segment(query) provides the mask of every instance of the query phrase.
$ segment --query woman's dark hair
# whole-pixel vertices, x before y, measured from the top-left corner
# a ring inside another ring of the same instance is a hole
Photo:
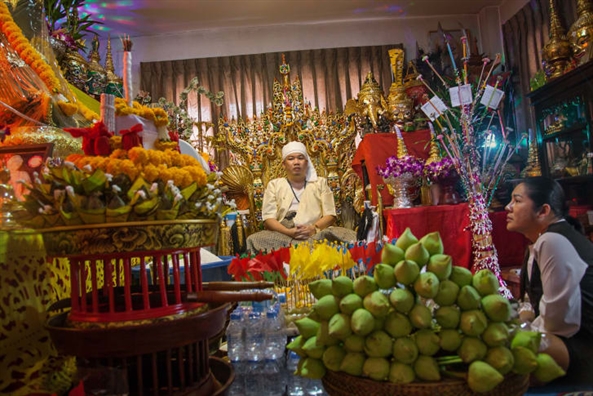
[[[569,209],[567,205],[563,188],[557,181],[546,177],[531,177],[523,180],[526,190],[527,195],[534,203],[535,209],[541,208],[544,204],[548,204],[555,215],[560,218],[564,218],[570,224],[579,232],[584,233],[583,225],[579,221],[568,214]]]

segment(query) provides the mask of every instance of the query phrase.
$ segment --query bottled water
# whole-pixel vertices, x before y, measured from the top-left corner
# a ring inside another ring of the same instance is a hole
[[[265,352],[265,358],[273,360],[283,358],[287,340],[284,328],[284,324],[278,312],[274,309],[270,309],[266,314],[266,329]]]
[[[285,390],[286,386],[284,381],[283,372],[284,374],[283,360],[278,359],[276,360],[265,360],[264,365],[262,370],[263,384],[265,391],[266,396],[282,396],[285,394]]]
[[[226,330],[227,352],[230,361],[235,362],[243,360],[245,356],[244,345],[244,324],[243,313],[241,309],[237,307],[231,314],[229,323]]]
[[[287,385],[287,396],[301,396],[306,395],[305,391],[306,379],[294,374],[297,368],[300,357],[297,353],[293,351],[289,351],[287,355],[286,366],[285,374],[286,374],[285,381]]]
[[[264,356],[265,342],[264,331],[261,312],[254,311],[248,313],[248,320],[247,325],[245,328],[245,357],[247,361],[258,361],[263,360]]]

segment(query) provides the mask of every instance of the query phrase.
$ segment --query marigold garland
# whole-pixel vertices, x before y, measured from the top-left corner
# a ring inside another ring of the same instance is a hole
[[[28,39],[23,35],[21,30],[14,21],[7,6],[4,2],[0,2],[0,29],[6,37],[10,44],[19,55],[35,72],[42,80],[51,93],[58,93],[60,86],[60,82],[49,65],[44,61],[38,51],[31,46]]]
[[[141,105],[139,102],[133,101],[133,107],[128,106],[124,98],[115,98],[115,114],[119,116],[124,116],[133,114],[146,119],[153,121],[156,127],[168,126],[169,121],[168,114],[164,109],[156,107],[156,109]]]

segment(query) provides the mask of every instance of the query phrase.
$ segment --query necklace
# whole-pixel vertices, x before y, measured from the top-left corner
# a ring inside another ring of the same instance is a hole
[[[287,177],[286,179],[287,181],[295,198],[298,204],[299,203],[300,203],[299,197],[297,195],[291,183]],[[303,190],[306,188],[307,182],[305,179]]]

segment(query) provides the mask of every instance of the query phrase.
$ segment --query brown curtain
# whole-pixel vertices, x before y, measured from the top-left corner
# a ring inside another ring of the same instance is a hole
[[[388,50],[394,48],[403,48],[401,44],[392,45],[308,50],[210,58],[140,63],[141,76],[140,89],[150,93],[154,101],[162,97],[179,104],[179,95],[193,77],[197,77],[201,85],[213,92],[223,91],[225,95],[223,107],[219,108],[215,106],[204,96],[190,96],[188,103],[188,111],[199,121],[216,121],[220,115],[228,118],[249,117],[261,114],[273,100],[272,95],[274,79],[283,80],[279,70],[283,54],[291,69],[291,81],[298,77],[303,85],[303,96],[312,106],[334,112],[342,111],[347,100],[356,97],[368,72],[372,72],[387,96],[392,79]]]
[[[535,131],[530,100],[525,95],[530,92],[530,81],[538,71],[542,69],[542,49],[549,40],[549,0],[532,0],[502,26],[507,67],[512,71],[512,88],[513,95],[511,103],[515,115],[516,131],[525,132],[530,128]],[[562,1],[555,1],[556,9],[561,19],[562,24],[567,32],[576,17],[576,1]]]

